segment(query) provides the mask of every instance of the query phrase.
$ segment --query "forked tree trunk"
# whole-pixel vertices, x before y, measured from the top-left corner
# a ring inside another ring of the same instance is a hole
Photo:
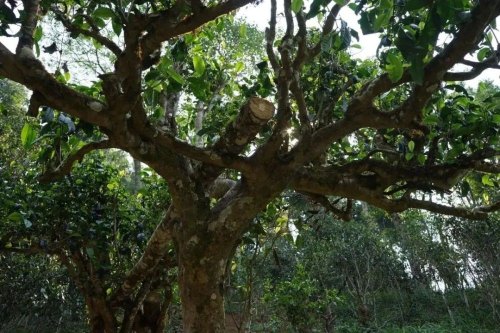
[[[117,332],[117,324],[114,318],[107,307],[104,303],[102,299],[96,298],[86,295],[85,299],[87,307],[89,322],[92,333],[113,333]]]
[[[131,304],[132,300],[124,300],[122,304],[114,304],[118,307],[113,308],[109,302],[104,297],[100,296],[98,290],[88,289],[82,291],[85,300],[87,315],[90,331],[92,333],[164,333],[167,322],[167,312],[172,299],[172,291],[169,285],[165,288],[156,286],[154,290],[149,291],[145,298],[141,298],[140,303]],[[125,312],[118,311],[121,307]]]
[[[91,299],[87,299],[87,315],[89,319],[90,333],[128,333],[132,332],[137,333],[161,333],[165,331],[167,320],[167,312],[171,299],[171,293],[164,299],[158,296],[156,300],[151,300],[149,296],[140,307],[140,311],[135,316],[132,323],[128,323],[123,316],[120,316],[121,323],[114,317],[118,314],[112,314],[108,311],[103,311],[102,305],[98,304]]]

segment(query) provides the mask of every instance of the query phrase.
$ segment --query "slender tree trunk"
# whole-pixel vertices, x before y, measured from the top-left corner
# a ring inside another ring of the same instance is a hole
[[[450,318],[450,320],[453,326],[455,326],[456,325],[452,310],[451,309],[449,306],[447,299],[445,295],[446,286],[445,285],[445,290],[441,292],[441,296],[442,296],[444,303],[447,309],[448,314]]]
[[[324,316],[323,314],[324,322],[325,333],[334,333],[335,331],[335,322],[336,316],[332,310],[331,305],[328,305],[326,309]]]
[[[133,175],[133,190],[134,192],[138,192],[142,186],[141,177],[141,171],[142,167],[141,166],[141,162],[135,159],[133,161],[133,166],[134,170]]]
[[[195,129],[196,133],[197,133],[202,130],[204,115],[205,117],[205,106],[203,102],[202,101],[198,101],[196,105]],[[202,137],[198,135],[196,135],[195,140],[195,145],[199,147],[203,145]]]

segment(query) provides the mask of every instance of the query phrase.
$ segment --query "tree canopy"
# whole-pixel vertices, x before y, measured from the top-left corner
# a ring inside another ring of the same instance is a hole
[[[284,28],[277,26],[278,4],[272,0],[268,27],[264,34],[234,19],[232,12],[254,2],[250,0],[205,1],[79,1],[0,0],[0,34],[17,42],[14,52],[0,42],[0,76],[25,86],[31,93],[27,114],[39,120],[25,123],[20,133],[23,147],[37,150],[41,183],[66,178],[76,163],[95,150],[120,149],[156,172],[166,183],[164,198],[169,203],[137,259],[111,288],[106,288],[95,272],[78,264],[94,265],[93,253],[54,238],[51,242],[60,260],[70,260],[77,271],[83,270],[91,283],[81,285],[93,332],[129,332],[137,321],[138,309],[155,291],[155,282],[168,280],[163,270],[176,265],[185,332],[222,332],[224,328],[224,284],[228,263],[244,234],[253,228],[256,216],[285,194],[294,193],[316,203],[343,221],[352,219],[358,201],[394,214],[415,209],[481,221],[500,207],[494,187],[498,186],[498,134],[500,93],[494,85],[482,84],[473,93],[462,84],[487,70],[499,69],[500,47],[494,28],[500,9],[500,0],[406,1],[371,0],[351,1],[337,0],[283,1]],[[380,33],[376,59],[362,61],[350,57],[359,34]],[[341,10],[352,10],[358,16],[362,32],[352,29],[339,15]],[[87,192],[97,203],[108,204],[110,199]],[[112,214],[88,206],[85,214]],[[112,177],[101,168],[95,177]],[[159,329],[160,324],[148,324],[150,329]],[[13,217],[32,222],[22,214]],[[461,64],[469,69],[462,71],[456,67]]]

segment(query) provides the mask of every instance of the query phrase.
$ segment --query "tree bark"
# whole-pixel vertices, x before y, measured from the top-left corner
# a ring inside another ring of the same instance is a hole
[[[113,333],[117,332],[117,324],[114,317],[110,313],[102,300],[88,295],[85,295],[86,302],[89,320],[90,320],[91,333]]]
[[[142,186],[141,175],[141,169],[142,171],[141,163],[139,160],[135,159],[133,159],[133,169],[134,167],[133,176],[133,191],[136,193],[140,190]]]
[[[236,221],[231,218],[227,219],[223,216],[213,219],[209,216],[193,224],[188,228],[174,229],[174,242],[176,246],[178,265],[178,279],[182,306],[183,328],[185,333],[214,333],[225,332],[224,285],[227,269],[227,265],[234,253],[234,249],[239,239],[247,229],[247,219],[243,218]],[[249,208],[249,210],[256,209],[261,210],[261,206]],[[234,230],[229,226],[235,226]]]
[[[224,255],[218,256],[204,256],[198,257],[192,253],[179,255],[179,286],[181,294],[184,332],[187,333],[216,333],[225,331],[224,292],[223,286],[226,263],[229,258],[224,258]]]

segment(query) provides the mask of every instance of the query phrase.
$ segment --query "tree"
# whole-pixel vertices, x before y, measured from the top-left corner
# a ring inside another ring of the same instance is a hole
[[[140,256],[147,238],[154,229],[152,221],[156,222],[160,215],[158,208],[164,206],[169,199],[163,183],[158,177],[143,175],[141,181],[142,187],[137,194],[127,189],[132,183],[127,177],[127,161],[121,152],[94,152],[88,155],[85,162],[72,169],[71,176],[49,184],[40,184],[36,176],[37,170],[32,163],[25,163],[30,158],[34,160],[45,155],[46,149],[31,149],[28,158],[20,159],[22,151],[21,142],[29,143],[34,136],[29,134],[35,124],[27,123],[22,131],[21,141],[17,132],[14,138],[10,127],[22,127],[22,113],[11,112],[9,117],[0,114],[3,130],[0,134],[0,142],[7,144],[0,146],[0,190],[2,194],[0,213],[2,220],[0,227],[0,278],[2,285],[0,301],[3,305],[1,330],[12,331],[24,312],[27,319],[37,318],[40,323],[37,328],[41,332],[53,332],[56,327],[71,330],[71,325],[82,325],[83,302],[90,304],[96,301],[91,295],[101,287],[106,291],[116,288],[116,283]],[[150,302],[162,283],[169,279],[168,265],[162,265],[163,270],[154,276],[144,303]],[[138,331],[144,326],[148,325],[149,315],[141,310],[131,319],[133,327]],[[60,116],[49,121],[45,119],[41,131],[52,127],[63,133],[67,127]],[[20,107],[5,100],[4,108],[14,110]],[[93,283],[92,279],[98,279],[99,283]],[[16,89],[5,89],[14,93]],[[167,297],[163,305],[169,303]],[[25,312],[26,307],[33,311]],[[167,315],[165,310],[160,315]]]
[[[314,0],[306,10],[302,1],[284,0],[285,31],[277,32],[277,2],[271,1],[270,24],[265,36],[266,58],[246,73],[223,76],[219,86],[211,78],[232,71],[215,60],[203,55],[203,44],[195,48],[197,32],[224,27],[223,18],[252,0],[203,1],[66,1],[0,1],[1,35],[18,38],[15,53],[0,43],[0,75],[21,84],[32,91],[28,113],[31,117],[56,111],[70,132],[51,143],[51,157],[47,159],[41,180],[50,181],[69,173],[73,164],[95,149],[119,148],[149,166],[167,181],[171,202],[140,257],[121,282],[109,295],[102,286],[84,294],[93,332],[127,332],[150,290],[152,281],[173,243],[175,249],[185,332],[222,332],[224,328],[224,282],[228,263],[238,243],[258,213],[287,190],[302,193],[341,218],[349,220],[353,201],[362,201],[392,213],[414,208],[472,219],[482,219],[500,207],[495,198],[485,197],[468,207],[459,206],[453,195],[465,185],[461,180],[482,172],[482,186],[495,185],[497,172],[498,116],[471,98],[459,82],[472,79],[485,70],[499,67],[499,48],[493,46],[493,24],[500,11],[500,0],[408,1],[371,0],[351,2],[349,6],[359,17],[363,33],[381,33],[377,62],[353,61],[347,52],[352,39],[359,35],[337,16],[348,1]],[[52,74],[37,57],[41,44],[45,53],[54,54],[62,45],[44,43],[41,21],[48,16],[54,17],[75,39],[90,39],[97,50],[109,55],[114,68],[101,73],[95,83],[72,84],[62,61]],[[458,73],[452,67],[461,63],[472,69]],[[309,27],[316,17],[322,22],[320,30]],[[477,51],[478,62],[465,57]],[[10,30],[14,24],[21,29],[16,35]],[[99,278],[92,281],[99,287]]]
[[[323,210],[310,206],[305,208],[292,198],[288,210],[297,212],[288,216],[300,229],[296,238],[275,236],[284,230],[271,225],[265,236],[252,238],[252,243],[245,237],[231,265],[231,292],[227,295],[229,316],[240,330],[273,332],[286,331],[308,332],[323,331],[361,331],[366,330],[402,332],[411,328],[419,332],[431,327],[447,331],[460,328],[471,331],[495,329],[497,321],[495,303],[498,293],[498,283],[493,278],[498,242],[498,233],[490,228],[498,228],[498,223],[489,220],[474,221],[442,216],[422,211],[410,211],[400,214],[387,214],[377,209],[356,206],[355,220],[348,223],[334,219]],[[477,258],[478,250],[487,256]],[[245,306],[235,311],[239,303]],[[476,244],[478,235],[482,241]],[[468,245],[463,243],[466,238]]]

